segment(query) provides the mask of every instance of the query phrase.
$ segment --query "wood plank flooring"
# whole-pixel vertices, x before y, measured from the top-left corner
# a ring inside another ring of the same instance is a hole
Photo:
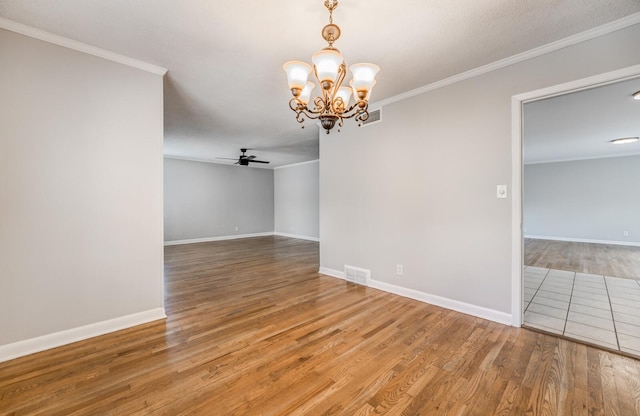
[[[132,328],[0,364],[0,415],[374,415],[640,415],[640,361],[525,329],[509,327],[317,274],[318,243],[279,237],[248,239],[166,247],[166,306],[169,319]]]
[[[531,239],[524,239],[524,265],[530,266],[571,271],[591,274],[602,275],[640,280],[640,247],[572,242]]]

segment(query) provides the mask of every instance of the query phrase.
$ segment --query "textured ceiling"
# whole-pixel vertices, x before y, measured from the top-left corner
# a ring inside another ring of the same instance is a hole
[[[169,72],[165,81],[165,155],[213,161],[217,157],[235,157],[241,147],[252,148],[251,154],[272,161],[271,167],[318,158],[318,128],[310,122],[302,131],[288,107],[290,95],[281,66],[287,60],[310,60],[311,55],[326,45],[320,35],[321,28],[328,22],[323,0],[233,1],[205,0],[0,0],[0,16],[59,35],[167,68]],[[341,0],[333,19],[342,28],[342,36],[336,44],[349,63],[374,62],[382,68],[371,100],[378,101],[569,36],[640,11],[639,0],[405,0],[393,1],[371,0]]]
[[[619,156],[635,154],[640,154],[640,142],[621,145],[610,144],[611,139],[640,136],[640,100],[634,100],[632,94],[640,90],[640,77],[608,85],[524,104],[524,163],[531,163]]]

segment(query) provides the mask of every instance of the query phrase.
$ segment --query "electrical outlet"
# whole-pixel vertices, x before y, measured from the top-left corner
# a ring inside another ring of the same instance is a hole
[[[399,276],[403,276],[403,265],[401,264],[397,264],[396,267],[396,274]]]
[[[239,231],[239,227],[237,226],[235,226],[235,231]]]
[[[628,237],[629,235],[629,231],[625,230],[624,232],[623,230],[623,237]]]

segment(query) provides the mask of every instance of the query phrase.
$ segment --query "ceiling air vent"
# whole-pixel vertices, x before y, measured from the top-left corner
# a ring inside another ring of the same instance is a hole
[[[352,282],[364,285],[368,285],[368,282],[370,278],[370,274],[371,274],[370,270],[360,268],[352,266],[345,265],[345,276],[346,280]]]
[[[369,112],[369,116],[367,120],[362,123],[363,125],[367,125],[375,123],[382,121],[381,118],[381,108]]]

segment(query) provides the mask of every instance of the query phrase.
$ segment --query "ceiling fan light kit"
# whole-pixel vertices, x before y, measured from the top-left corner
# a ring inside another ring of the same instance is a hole
[[[333,23],[332,14],[338,5],[338,0],[327,0],[323,3],[329,12],[329,23],[322,29],[322,36],[329,45],[312,55],[313,66],[301,61],[289,61],[284,64],[283,68],[287,75],[289,87],[293,96],[289,103],[290,108],[296,113],[296,120],[304,127],[305,118],[312,119],[318,119],[328,135],[336,124],[342,128],[344,119],[353,118],[360,125],[369,118],[368,105],[371,92],[376,83],[375,78],[380,69],[377,65],[366,63],[359,63],[350,66],[352,78],[348,86],[343,86],[347,71],[343,56],[332,44],[340,37],[341,32],[339,27]],[[314,83],[308,80],[312,70],[321,88],[320,95],[311,100],[311,94],[315,87]],[[352,94],[354,99],[354,104],[349,106]]]
[[[632,95],[635,100],[640,100],[640,91],[635,92],[633,95]]]

